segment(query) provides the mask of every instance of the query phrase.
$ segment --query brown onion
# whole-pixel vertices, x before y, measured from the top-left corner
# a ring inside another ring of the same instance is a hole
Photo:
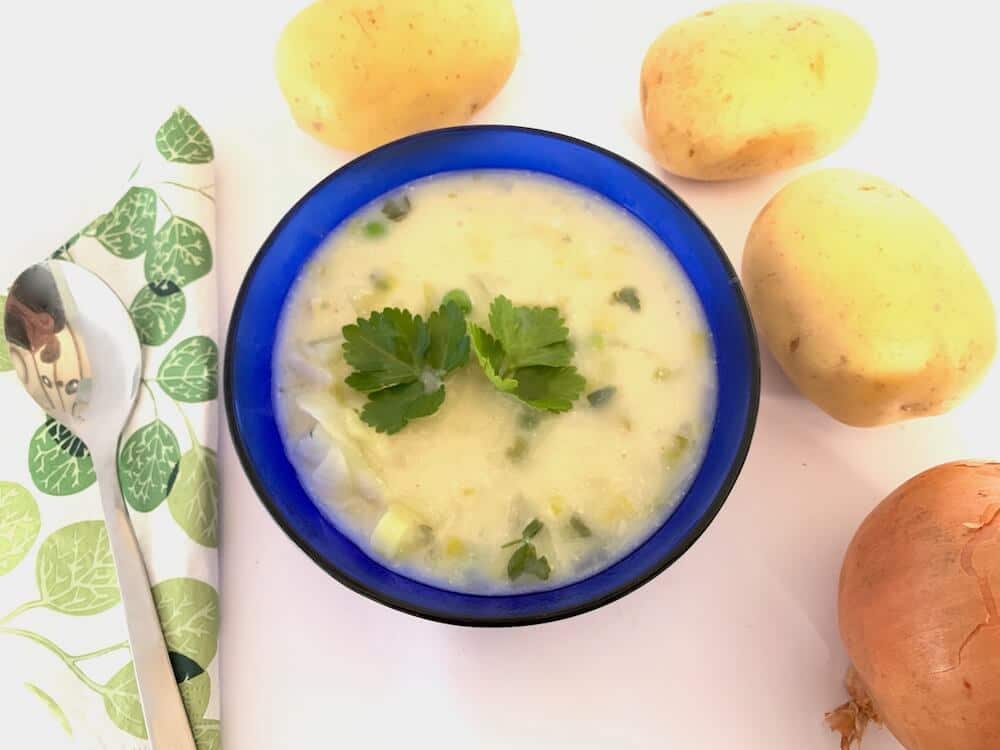
[[[852,700],[827,716],[830,727],[841,734],[844,750],[860,739],[869,720],[884,723],[907,750],[997,750],[1000,746],[1000,470],[1000,462],[959,462],[941,465],[917,475],[890,494],[862,523],[848,548],[841,572],[839,596],[839,629],[853,666],[846,680]]]

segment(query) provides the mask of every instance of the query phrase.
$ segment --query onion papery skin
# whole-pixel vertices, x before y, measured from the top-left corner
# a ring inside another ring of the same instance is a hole
[[[854,670],[850,677],[852,700],[827,718],[845,739],[844,748],[860,737],[867,719],[881,720],[907,750],[1000,750],[1000,462],[963,461],[940,465],[911,478],[882,501],[862,523],[848,547],[841,572],[838,603],[840,632]],[[844,734],[847,710],[861,723],[853,738]]]

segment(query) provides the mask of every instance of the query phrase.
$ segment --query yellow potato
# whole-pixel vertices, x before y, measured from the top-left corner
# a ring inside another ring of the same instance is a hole
[[[858,24],[840,13],[802,4],[758,2],[725,5],[684,20],[668,28],[649,48],[641,70],[640,100],[650,148],[657,161],[671,173],[700,180],[723,180],[765,174],[808,162],[832,152],[858,127],[868,107],[876,79],[876,56],[872,40]]]
[[[857,426],[873,426],[948,411],[983,377],[996,350],[996,315],[986,288],[954,236],[926,207],[904,191],[879,178],[853,170],[827,168],[800,178],[783,188],[764,208],[750,229],[743,257],[743,278],[759,332],[787,375],[808,398],[841,422]]]
[[[277,44],[275,64],[278,82],[298,126],[333,147],[360,151],[417,131],[462,123],[494,97],[503,86],[514,67],[519,47],[519,30],[510,0],[321,0],[305,8],[285,28]]]

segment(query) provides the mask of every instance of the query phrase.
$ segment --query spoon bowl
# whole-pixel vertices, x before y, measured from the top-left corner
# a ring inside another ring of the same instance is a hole
[[[52,260],[30,267],[16,279],[9,292],[5,313],[5,328],[12,361],[17,375],[33,399],[50,415],[75,432],[82,441],[97,448],[110,435],[120,435],[132,410],[140,382],[142,359],[141,346],[130,316],[118,297],[99,277],[75,263]]]

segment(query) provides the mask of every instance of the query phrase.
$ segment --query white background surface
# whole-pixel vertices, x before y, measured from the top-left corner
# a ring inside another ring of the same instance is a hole
[[[661,577],[623,600],[591,614],[531,629],[468,630],[425,622],[381,607],[346,590],[313,565],[277,528],[252,492],[223,436],[223,716],[228,750],[284,748],[688,748],[834,749],[837,743],[821,723],[824,711],[840,703],[846,659],[836,632],[835,594],[841,556],[856,526],[875,503],[910,475],[942,461],[999,454],[1000,365],[972,398],[948,416],[870,431],[842,427],[799,397],[765,355],[761,416],[748,463],[724,510],[695,547]],[[176,102],[199,117],[216,144],[222,326],[245,269],[267,234],[295,199],[348,158],[301,135],[289,118],[270,71],[274,40],[301,2],[70,0],[63,2],[6,2],[0,5],[0,36],[3,247],[0,252],[2,282],[108,206],[151,132]],[[830,2],[859,18],[877,41],[881,75],[869,116],[851,141],[823,164],[861,167],[898,183],[935,210],[963,242],[999,302],[996,81],[994,28],[980,3]],[[524,0],[517,2],[523,53],[508,87],[475,121],[523,124],[567,132],[617,151],[648,168],[656,166],[643,148],[637,75],[645,49],[662,27],[706,5],[678,0]],[[757,211],[793,172],[762,179],[712,186],[663,177],[708,222],[738,267],[745,233]],[[12,691],[2,712],[38,715],[33,747],[66,748],[67,739],[28,691]],[[898,748],[886,732],[873,732],[867,750]],[[22,681],[0,671],[0,681]]]

